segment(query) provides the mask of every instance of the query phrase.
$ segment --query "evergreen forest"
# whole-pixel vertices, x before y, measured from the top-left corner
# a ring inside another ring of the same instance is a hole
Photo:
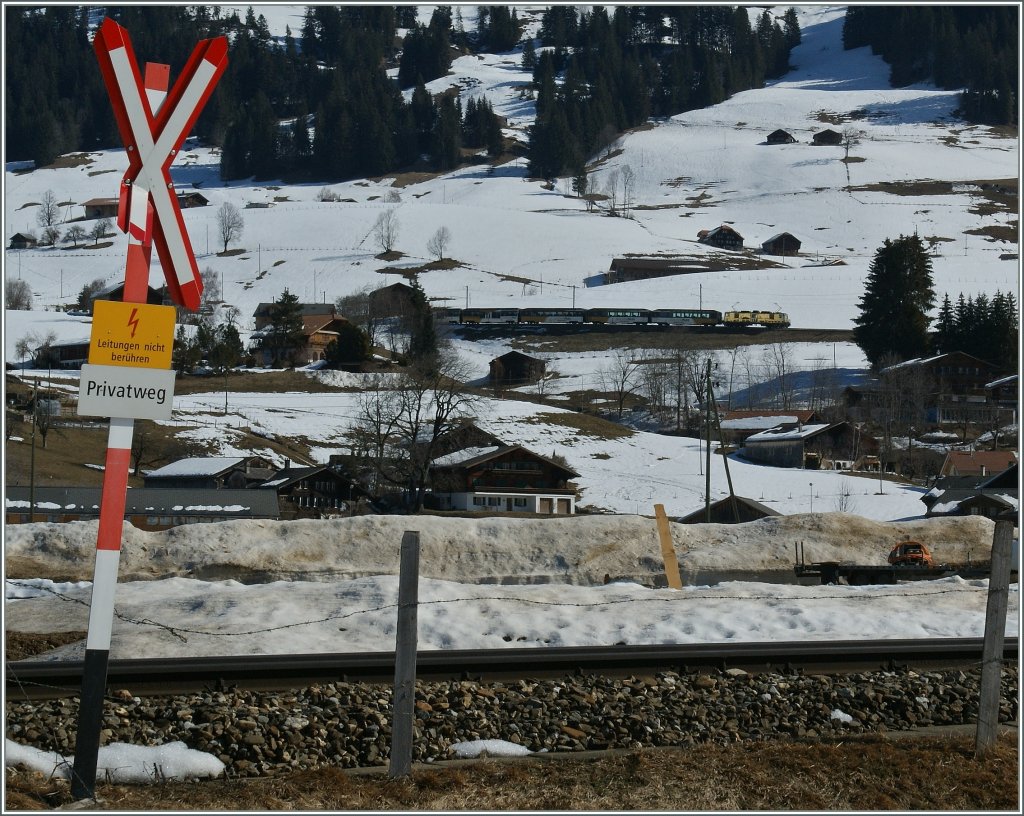
[[[6,160],[32,160],[43,167],[62,154],[121,146],[91,44],[91,31],[108,15],[129,30],[138,60],[169,64],[176,78],[198,40],[223,35],[230,37],[229,67],[196,124],[195,135],[222,148],[221,174],[226,181],[245,177],[334,180],[373,176],[402,169],[451,169],[479,150],[496,157],[507,150],[499,119],[484,99],[465,103],[452,94],[430,95],[424,84],[445,75],[457,54],[510,51],[523,41],[522,23],[508,6],[480,6],[472,31],[464,26],[461,7],[436,6],[428,23],[419,22],[415,6],[338,5],[305,7],[301,29],[273,38],[264,18],[249,8],[243,17],[217,6],[5,6]],[[622,132],[644,121],[714,104],[785,72],[801,31],[793,8],[780,19],[763,10],[752,23],[747,9],[725,6],[551,6],[544,12],[538,40],[524,42],[521,60],[534,78],[524,94],[536,100],[537,116],[525,151],[533,174],[545,177],[580,172],[586,159]],[[870,45],[891,63],[896,85],[932,77],[942,86],[965,86],[963,113],[978,122],[1011,123],[1017,92],[1016,7],[851,7],[844,29],[847,47]]]
[[[948,90],[962,88],[960,114],[969,121],[994,125],[1015,125],[1019,94],[1019,6],[974,4],[954,5],[904,4],[893,6],[854,6],[849,8],[844,19],[843,40],[846,49],[869,46],[891,66],[890,82],[895,88],[926,81]]]

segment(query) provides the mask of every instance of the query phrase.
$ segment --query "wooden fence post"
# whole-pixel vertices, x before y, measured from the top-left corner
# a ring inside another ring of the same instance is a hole
[[[407,776],[411,773],[416,669],[419,538],[419,532],[405,531],[401,544],[396,643],[392,738],[388,776],[393,778]]]
[[[674,549],[669,522],[663,504],[656,504],[654,508],[661,545],[665,572],[669,588],[681,590],[682,586],[677,556]]]
[[[1008,588],[1009,584],[1013,523],[1008,521],[996,521],[991,556],[991,566],[984,635],[979,711],[976,735],[975,758],[983,758],[995,744],[998,733],[1001,671],[1008,604]]]

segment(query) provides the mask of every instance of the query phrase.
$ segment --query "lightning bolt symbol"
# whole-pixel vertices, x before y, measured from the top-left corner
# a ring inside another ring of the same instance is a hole
[[[139,320],[137,316],[138,308],[133,308],[130,316],[128,322],[127,320],[127,325],[131,327],[131,336],[133,339],[138,326]]]

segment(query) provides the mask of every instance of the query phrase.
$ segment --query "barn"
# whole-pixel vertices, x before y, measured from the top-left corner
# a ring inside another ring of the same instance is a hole
[[[767,254],[783,256],[799,254],[801,244],[800,240],[788,232],[782,232],[770,238],[761,244],[761,248]]]
[[[791,144],[796,142],[796,139],[788,132],[782,129],[778,129],[769,134],[765,142],[770,145],[783,144]]]
[[[491,385],[498,386],[517,385],[537,381],[544,377],[546,366],[545,361],[516,351],[511,351],[490,361],[489,381]]]
[[[86,219],[116,218],[118,213],[119,198],[94,198],[83,203]]]
[[[812,142],[815,145],[838,145],[842,144],[843,138],[842,134],[831,129],[826,129],[813,135]]]

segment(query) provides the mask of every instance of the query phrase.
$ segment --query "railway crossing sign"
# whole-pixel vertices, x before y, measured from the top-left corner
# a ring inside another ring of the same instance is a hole
[[[171,296],[176,303],[194,311],[199,307],[202,283],[170,178],[169,167],[227,64],[227,38],[199,42],[168,97],[169,65],[147,63],[143,83],[127,31],[107,17],[94,38],[94,48],[129,159],[129,169],[121,181],[117,226],[128,235],[123,303],[97,301],[89,359],[82,371],[78,413],[84,415],[110,417],[85,655],[71,790],[76,800],[94,796],[120,551],[135,418],[170,419],[175,372],[169,369],[175,319],[175,308],[146,305],[152,246],[155,242]]]
[[[152,235],[172,299],[193,311],[199,307],[202,282],[169,174],[169,167],[227,65],[227,39],[223,37],[202,41],[197,45],[178,79],[155,117],[148,92],[166,85],[166,72],[161,70],[143,82],[127,30],[107,17],[94,38],[94,48],[111,101],[120,133],[129,156],[129,168],[122,180],[119,200],[118,227],[139,241],[146,230],[146,211],[151,202],[154,213]]]

